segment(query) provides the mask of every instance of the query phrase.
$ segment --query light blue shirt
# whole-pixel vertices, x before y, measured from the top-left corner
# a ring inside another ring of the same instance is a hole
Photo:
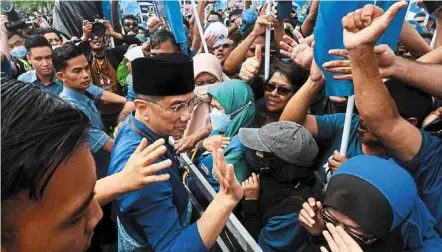
[[[63,83],[55,77],[55,73],[54,75],[51,83],[47,85],[44,84],[39,80],[35,70],[32,70],[22,74],[18,77],[18,80],[32,85],[37,87],[46,92],[51,93],[58,96],[62,93],[63,89]],[[87,91],[93,95],[94,97],[98,97],[98,99],[100,99],[104,91],[104,90],[92,84],[91,84]]]
[[[91,93],[93,100],[89,98],[84,94],[77,92],[66,87],[65,86],[60,94],[60,97],[70,103],[76,106],[86,114],[91,122],[91,126],[88,132],[89,140],[89,145],[92,153],[98,152],[105,144],[110,138],[105,132],[104,128],[99,111],[97,109],[94,103],[98,102],[101,95],[97,96]],[[101,89],[99,88],[95,86],[95,88]]]

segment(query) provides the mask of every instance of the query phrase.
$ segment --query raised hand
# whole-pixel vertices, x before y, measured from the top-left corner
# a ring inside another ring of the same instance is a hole
[[[90,36],[90,35],[92,32],[92,24],[87,20],[83,20],[82,25],[82,29],[83,33],[82,38],[84,40],[88,40]]]
[[[283,36],[283,41],[280,42],[281,49],[280,52],[283,56],[290,58],[294,62],[301,66],[305,69],[310,69],[312,63],[313,57],[313,49],[308,45],[303,37],[299,32],[295,30],[294,32],[298,42],[290,37],[286,35]]]
[[[348,158],[342,155],[337,151],[335,149],[333,156],[329,159],[328,163],[332,174],[342,165],[342,163],[348,160]]]
[[[244,194],[243,188],[238,182],[235,175],[233,165],[229,164],[226,164],[223,151],[220,147],[222,143],[218,143],[216,148],[213,152],[213,169],[216,175],[220,185],[220,189],[218,193],[226,199],[230,204],[235,205],[241,200]]]
[[[309,77],[311,81],[318,84],[323,85],[325,84],[325,78],[322,72],[318,66],[317,65],[314,59],[312,61],[310,72],[310,77]]]
[[[174,147],[176,151],[177,154],[190,151],[193,149],[194,149],[198,142],[198,135],[199,134],[195,133],[191,135],[183,138],[175,142]]]
[[[256,75],[258,75],[262,60],[262,58],[261,45],[257,44],[255,50],[255,56],[253,57],[248,58],[243,64],[241,68],[239,76],[243,81],[248,82],[252,81]]]
[[[331,252],[363,252],[363,251],[356,241],[352,237],[347,234],[343,228],[339,226],[337,227],[330,223],[327,223],[326,226],[329,231],[323,230],[323,234],[329,245]],[[325,247],[320,247],[321,252],[329,252]]]
[[[350,50],[354,49],[363,50],[370,50],[374,47],[376,42],[388,27],[390,23],[398,12],[408,4],[404,1],[400,1],[395,3],[384,13],[383,9],[375,5],[368,4],[362,8],[348,14],[341,20],[344,28],[343,35],[343,41],[346,48]]]
[[[125,189],[125,191],[131,191],[138,190],[147,185],[152,183],[165,181],[170,178],[170,174],[153,175],[154,173],[167,168],[173,164],[170,159],[161,162],[153,163],[166,152],[165,141],[164,139],[157,140],[147,147],[147,140],[143,139],[135,151],[129,159],[124,169],[120,172],[122,177],[120,181]]]
[[[108,20],[104,20],[103,25],[105,26],[106,30],[105,35],[107,36],[111,36],[111,35],[114,31],[113,27],[112,26]]]
[[[320,216],[319,212],[323,207],[321,202],[317,201],[313,198],[309,198],[307,202],[303,203],[303,209],[301,209],[299,216],[299,220],[301,223],[306,229],[310,234],[317,235],[321,233],[324,229],[325,227],[325,223],[321,216]]]
[[[333,73],[343,73],[340,75],[334,75],[333,78],[337,80],[352,80],[353,76],[352,75],[351,67],[351,63],[349,58],[348,51],[344,49],[333,49],[329,50],[329,55],[339,56],[347,58],[348,59],[340,60],[335,60],[323,63],[323,68],[327,71]]]
[[[257,200],[259,199],[260,187],[260,183],[259,176],[258,176],[254,173],[251,174],[253,175],[249,177],[249,178],[242,182],[242,187],[244,191],[244,194],[245,200]]]
[[[214,47],[215,44],[217,40],[217,36],[214,34],[207,34],[205,37],[207,45],[207,46],[209,49]]]
[[[6,24],[9,22],[7,16],[5,15],[0,15],[0,25],[1,33],[3,34],[7,34],[8,32],[7,27],[6,29]]]
[[[252,30],[251,35],[256,36],[258,36],[265,33],[267,27],[270,28],[271,28],[272,24],[272,17],[270,16],[259,16],[256,21],[254,27],[253,32]]]
[[[215,135],[205,138],[202,143],[204,148],[208,151],[211,152],[215,150],[218,143],[221,143],[221,146],[218,148],[224,148],[228,145],[230,144],[230,137],[225,137],[221,135]]]

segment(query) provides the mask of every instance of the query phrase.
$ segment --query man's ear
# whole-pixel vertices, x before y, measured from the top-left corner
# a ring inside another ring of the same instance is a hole
[[[64,82],[65,81],[65,77],[63,73],[64,72],[56,72],[56,78],[61,81]]]
[[[407,121],[416,127],[418,126],[418,122],[417,118],[413,117],[408,117],[410,118],[406,118]]]
[[[25,56],[27,57],[26,58],[28,62],[30,62],[30,58],[29,54]]]
[[[134,103],[133,101],[136,111],[140,113],[145,119],[147,122],[149,119],[149,113],[151,110],[151,108],[144,102],[140,100],[136,99],[135,98]]]

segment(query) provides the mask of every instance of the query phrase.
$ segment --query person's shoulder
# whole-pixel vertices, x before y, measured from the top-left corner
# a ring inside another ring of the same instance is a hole
[[[30,71],[23,73],[18,76],[17,80],[27,83],[32,82],[34,78],[35,74],[35,70],[30,70]]]

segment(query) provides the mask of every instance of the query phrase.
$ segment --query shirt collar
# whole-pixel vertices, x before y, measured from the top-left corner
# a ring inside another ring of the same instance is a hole
[[[62,93],[67,96],[73,98],[73,99],[82,103],[87,103],[89,99],[88,98],[86,95],[70,89],[64,85]]]
[[[33,83],[37,81],[39,82],[39,84],[43,85],[40,80],[39,80],[35,69],[33,70],[31,70],[31,77],[30,81]],[[52,82],[48,85],[51,85],[55,83],[58,84],[57,82],[60,81],[56,78],[55,73],[55,69],[53,75],[52,79]]]

